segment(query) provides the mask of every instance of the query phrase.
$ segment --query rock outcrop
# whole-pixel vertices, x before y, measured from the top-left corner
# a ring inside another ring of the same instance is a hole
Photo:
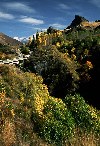
[[[72,22],[67,28],[68,29],[72,28],[76,28],[78,26],[83,22],[90,22],[88,20],[81,16],[77,15],[75,15],[75,18]]]

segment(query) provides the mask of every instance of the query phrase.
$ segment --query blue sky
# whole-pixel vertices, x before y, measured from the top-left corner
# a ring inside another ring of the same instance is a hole
[[[2,32],[12,37],[27,37],[35,33],[36,33],[37,30],[42,31],[40,30],[44,30],[50,26],[52,26],[59,29],[63,29],[67,27],[72,21],[74,19],[75,15],[80,15],[84,17],[90,21],[94,21],[100,19],[99,15],[100,11],[100,0],[55,0],[10,0],[2,0],[0,3],[0,32]]]

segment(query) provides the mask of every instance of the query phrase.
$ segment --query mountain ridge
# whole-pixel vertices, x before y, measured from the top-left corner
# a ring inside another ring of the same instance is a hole
[[[5,45],[15,46],[19,46],[23,44],[21,42],[17,40],[12,38],[13,37],[10,37],[7,35],[1,32],[0,33],[0,44]]]

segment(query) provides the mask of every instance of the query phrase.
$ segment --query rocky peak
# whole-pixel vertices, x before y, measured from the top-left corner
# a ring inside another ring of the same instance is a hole
[[[77,15],[75,15],[75,18],[70,25],[70,26],[67,27],[67,29],[71,28],[75,28],[81,24],[83,22],[90,22],[88,20],[81,16]]]

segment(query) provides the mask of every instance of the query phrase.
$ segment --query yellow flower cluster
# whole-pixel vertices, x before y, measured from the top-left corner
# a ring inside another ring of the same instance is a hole
[[[22,93],[20,93],[20,103],[23,103],[24,101],[24,97]]]
[[[9,110],[11,111],[11,115],[14,117],[15,116],[14,109]]]
[[[6,93],[4,92],[6,91],[2,91],[0,94],[0,103],[4,103]]]
[[[94,108],[91,107],[90,112],[91,115],[93,119],[97,119],[98,117]]]
[[[42,112],[44,108],[44,100],[37,94],[35,94],[34,106],[36,111],[39,115],[40,116],[44,115],[43,114]]]

